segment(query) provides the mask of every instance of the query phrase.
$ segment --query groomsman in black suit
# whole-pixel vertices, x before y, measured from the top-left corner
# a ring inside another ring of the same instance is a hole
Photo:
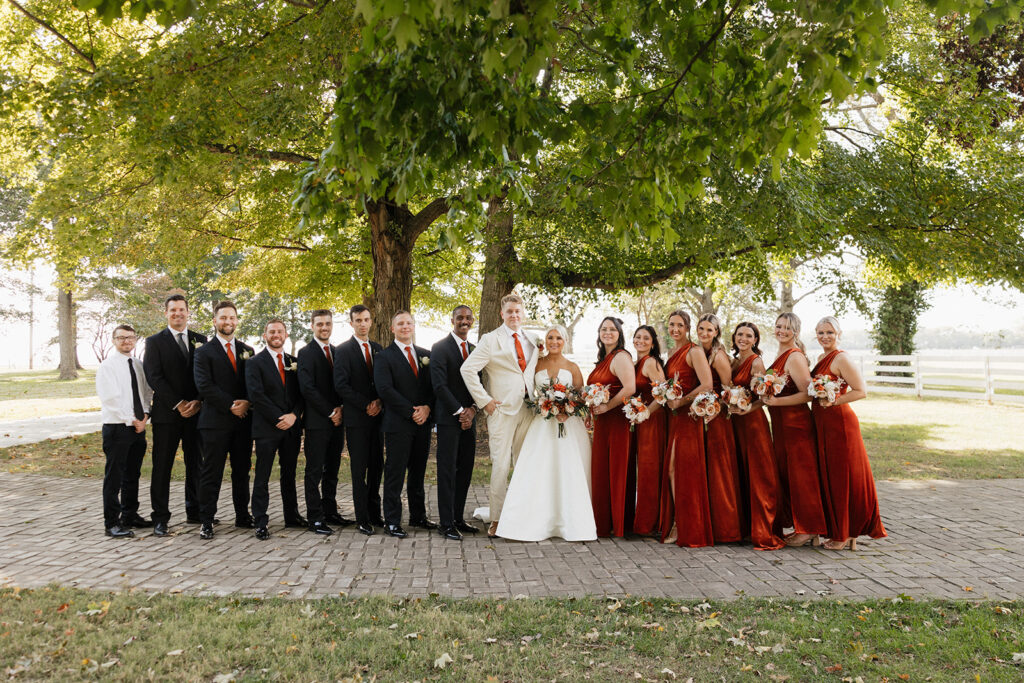
[[[460,373],[461,365],[475,347],[468,340],[468,334],[474,323],[474,314],[470,307],[463,305],[454,309],[451,320],[453,327],[452,333],[436,343],[431,350],[430,370],[435,400],[435,418],[437,426],[437,447],[436,451],[438,486],[438,502],[441,534],[452,540],[462,540],[462,533],[477,533],[478,529],[464,521],[464,510],[473,468],[476,448],[475,409],[474,401]]]
[[[341,455],[344,444],[342,401],[334,386],[334,348],[329,342],[333,327],[333,313],[326,309],[318,309],[311,312],[311,323],[314,339],[298,352],[298,375],[300,389],[305,402],[305,451],[306,464],[304,484],[309,530],[322,535],[329,535],[333,533],[327,521],[345,527],[353,522],[339,515],[336,497]]]
[[[187,300],[180,294],[173,294],[165,300],[165,316],[169,326],[146,339],[143,366],[148,383],[155,391],[152,410],[153,466],[150,489],[154,535],[166,536],[171,515],[169,508],[169,488],[174,461],[180,443],[184,456],[185,478],[185,511],[187,523],[199,523],[199,488],[201,457],[198,429],[198,416],[201,405],[193,374],[193,359],[196,347],[207,342],[207,337],[188,329],[189,309]]]
[[[267,540],[270,536],[268,529],[269,481],[274,460],[276,454],[280,464],[280,488],[286,527],[308,527],[298,510],[295,476],[302,431],[303,400],[298,385],[296,358],[284,352],[284,345],[289,335],[283,319],[273,317],[266,323],[263,337],[267,347],[246,364],[246,383],[253,410],[252,435],[255,442],[256,461],[252,500],[256,539]]]
[[[349,314],[354,336],[336,348],[334,374],[335,388],[346,408],[344,423],[350,463],[357,530],[366,535],[374,535],[374,526],[384,527],[380,489],[384,464],[383,443],[381,430],[382,404],[378,396],[373,377],[374,358],[382,347],[368,338],[372,322],[370,310],[366,306],[356,305],[351,308]]]
[[[194,358],[194,373],[195,383],[203,403],[198,423],[203,452],[200,498],[201,539],[214,538],[213,526],[221,487],[226,459],[230,458],[232,491],[236,528],[253,528],[253,520],[249,513],[249,471],[252,465],[252,422],[246,384],[246,362],[253,357],[253,349],[233,337],[238,321],[236,305],[229,301],[222,301],[214,307],[214,326],[217,334],[197,349]]]
[[[374,380],[384,407],[383,428],[386,452],[384,475],[383,511],[386,524],[385,531],[390,536],[404,538],[408,535],[401,525],[402,515],[401,492],[408,472],[407,493],[410,511],[410,526],[433,530],[437,525],[427,519],[424,486],[424,477],[430,446],[432,419],[433,394],[429,367],[430,355],[426,349],[412,345],[416,323],[408,311],[399,311],[392,319],[391,330],[396,340],[380,352],[374,362]]]

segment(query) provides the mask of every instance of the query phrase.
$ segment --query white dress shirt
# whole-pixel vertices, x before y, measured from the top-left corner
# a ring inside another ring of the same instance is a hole
[[[114,351],[99,367],[96,376],[96,389],[101,402],[101,418],[103,424],[122,424],[131,426],[135,418],[128,360],[132,359],[132,364],[138,383],[140,397],[144,413],[150,414],[153,393],[146,380],[141,361],[136,358]]]
[[[399,348],[404,358],[408,361],[407,348],[411,352],[413,359],[419,369],[419,359],[414,345],[410,344],[404,344],[396,339],[394,342]]]
[[[521,328],[516,332],[512,331],[507,325],[503,324],[501,328],[507,333],[514,356],[515,354],[515,339],[512,335],[517,334],[518,338],[523,350],[524,358],[527,363],[531,360],[535,347]]]
[[[168,326],[167,329],[171,333],[176,344],[178,343],[178,336],[183,334],[183,339],[187,348],[190,345],[188,334],[188,330],[187,325],[183,330],[179,331],[172,328],[173,327]]]

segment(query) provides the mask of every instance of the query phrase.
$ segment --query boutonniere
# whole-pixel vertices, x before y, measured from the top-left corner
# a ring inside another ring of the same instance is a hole
[[[248,360],[252,355],[249,351],[245,350],[243,350],[241,354],[241,358],[244,360]]]
[[[544,351],[544,346],[543,342],[539,342],[534,343],[539,353],[543,353]]]
[[[292,364],[288,364],[290,365],[285,365],[284,368],[287,371],[294,371],[296,370],[296,366]]]
[[[419,358],[420,364],[420,366],[423,367],[429,366],[430,359],[426,356],[422,356]]]
[[[203,346],[203,342],[196,340],[191,341],[193,349],[198,349]]]

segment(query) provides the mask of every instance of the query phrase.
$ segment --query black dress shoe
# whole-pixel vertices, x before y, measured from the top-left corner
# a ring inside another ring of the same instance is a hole
[[[267,540],[270,538],[270,534],[266,526],[260,526],[256,528],[255,537],[259,540]]]
[[[105,535],[114,538],[127,538],[134,537],[134,532],[130,529],[122,526],[114,525],[105,529]]]
[[[333,530],[323,522],[316,522],[309,525],[308,529],[316,534],[325,536],[333,534]]]
[[[162,537],[168,535],[168,528],[166,522],[156,522],[154,528],[153,535]]]
[[[336,512],[331,512],[324,515],[325,522],[328,522],[336,525],[340,527],[344,527],[349,526],[355,523],[355,520],[346,518]]]
[[[379,516],[375,517],[371,517],[370,522],[373,526],[385,528],[386,524],[383,518]]]
[[[214,532],[213,525],[204,523],[201,527],[200,534],[200,538],[204,540],[209,540],[214,538]]]
[[[309,525],[308,521],[300,515],[295,515],[285,519],[285,527],[292,528],[307,528]]]
[[[357,523],[357,531],[362,534],[369,536],[374,535],[375,531],[372,525],[365,523]]]
[[[455,526],[451,526],[447,527],[440,527],[440,534],[449,540],[461,541],[463,538],[462,534],[459,532]]]
[[[400,525],[389,524],[385,526],[385,532],[390,536],[398,538],[406,538],[408,534]]]
[[[409,526],[429,530],[437,529],[439,525],[425,518],[422,518],[417,520],[410,520]]]
[[[479,533],[479,529],[476,527],[463,521],[455,522],[455,528],[460,532],[464,534],[468,533],[473,534]]]
[[[252,517],[248,517],[246,518],[236,518],[234,526],[238,528],[250,529],[255,528],[255,524]]]
[[[144,518],[137,514],[129,515],[123,518],[120,527],[136,528],[147,528],[153,526],[153,522]]]

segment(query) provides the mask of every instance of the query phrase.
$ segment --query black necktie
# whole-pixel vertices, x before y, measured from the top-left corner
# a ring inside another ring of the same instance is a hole
[[[141,400],[138,381],[136,374],[133,367],[132,359],[128,358],[128,364],[131,381],[133,408],[136,420],[144,420],[144,412]]]
[[[189,357],[189,351],[184,338],[184,333],[179,333],[175,336],[177,336],[178,345],[181,351],[184,355],[187,361]]]

